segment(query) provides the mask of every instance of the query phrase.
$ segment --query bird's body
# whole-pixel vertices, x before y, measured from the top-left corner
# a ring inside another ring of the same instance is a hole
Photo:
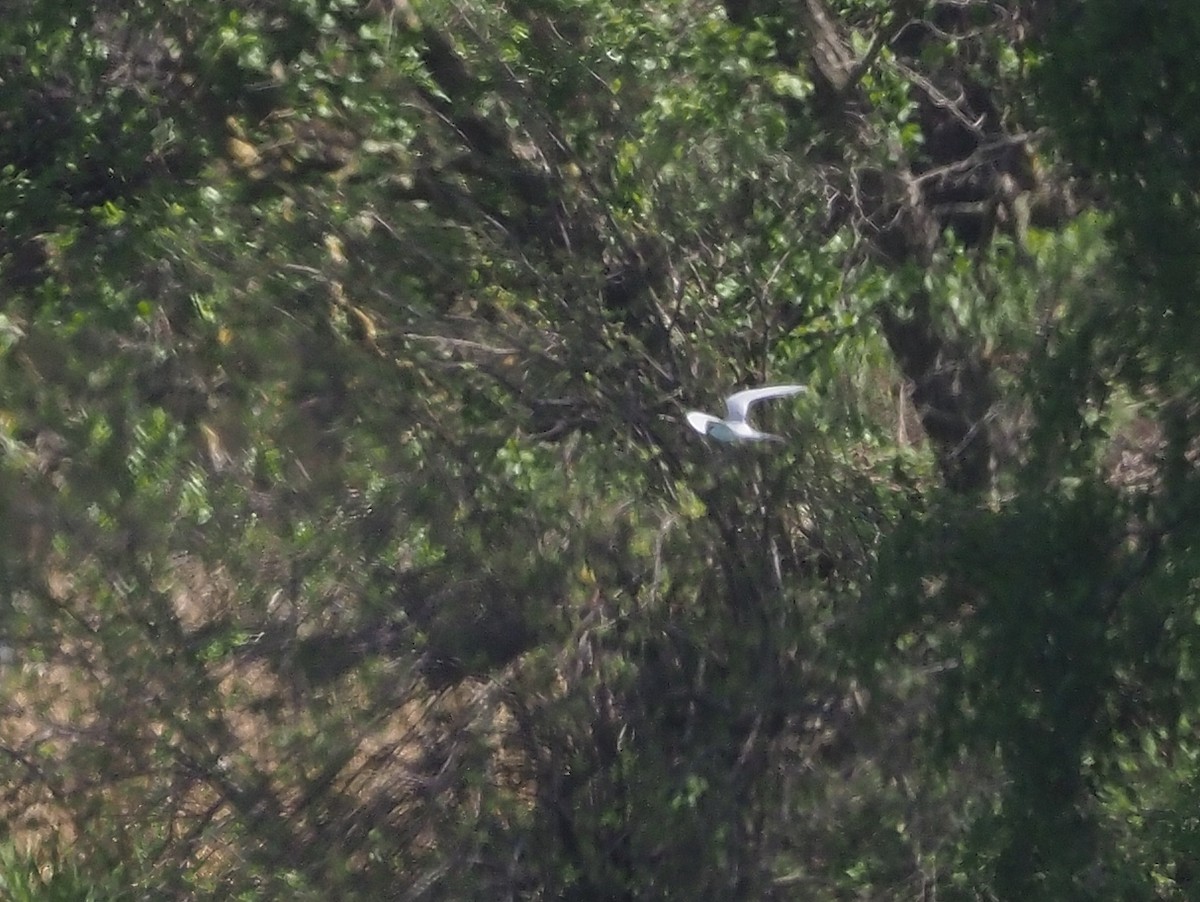
[[[763,441],[784,441],[781,437],[756,430],[748,421],[750,407],[756,402],[767,399],[794,395],[806,391],[806,387],[801,385],[780,385],[761,387],[740,391],[730,396],[726,402],[727,414],[725,419],[695,411],[687,412],[687,422],[698,432],[723,443],[737,443]]]

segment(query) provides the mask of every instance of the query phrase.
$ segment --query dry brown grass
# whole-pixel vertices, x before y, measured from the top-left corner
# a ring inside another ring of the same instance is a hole
[[[33,850],[46,843],[106,848],[120,856],[136,849],[157,851],[161,867],[183,867],[212,882],[245,864],[246,847],[234,825],[246,825],[255,815],[239,792],[267,800],[296,843],[317,847],[341,830],[351,865],[365,853],[353,850],[363,826],[403,831],[413,849],[433,849],[446,806],[469,802],[461,784],[467,755],[511,755],[504,735],[511,725],[497,693],[471,682],[435,693],[414,672],[411,661],[377,662],[319,688],[305,685],[266,656],[254,653],[253,642],[202,664],[212,694],[198,686],[170,685],[188,671],[171,660],[149,660],[139,685],[122,686],[100,638],[86,639],[90,625],[80,616],[75,633],[47,663],[16,663],[3,674],[4,705],[0,717],[0,748],[14,776],[0,800],[9,838]],[[239,589],[225,572],[209,572],[195,560],[179,558],[167,593],[181,631],[194,636],[239,614]],[[75,579],[62,575],[46,581],[62,610],[87,611]],[[84,775],[87,762],[107,762],[110,770]],[[529,769],[505,765],[492,769],[509,775]],[[128,703],[114,708],[114,698],[125,694]],[[522,791],[506,777],[509,791]]]

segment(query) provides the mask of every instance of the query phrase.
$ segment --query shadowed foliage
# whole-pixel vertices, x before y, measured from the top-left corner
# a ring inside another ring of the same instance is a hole
[[[1180,899],[1195,895],[1200,412],[1196,346],[1198,13],[1187,3],[823,0],[473,3],[468,0],[169,0],[160,4],[19,2],[0,19],[0,741],[1,885],[16,898],[559,899]],[[762,448],[719,446],[686,427],[687,409],[716,410],[734,388],[804,382],[809,392],[755,409],[756,424],[788,440]]]

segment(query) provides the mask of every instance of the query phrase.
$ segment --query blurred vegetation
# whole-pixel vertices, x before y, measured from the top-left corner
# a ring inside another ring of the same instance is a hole
[[[1200,115],[1200,8],[1185,0],[1143,6],[1110,0],[839,0],[628,3],[623,0],[284,0],[20,3],[0,18],[0,798],[0,889],[23,899],[1183,899],[1197,896],[1200,614]],[[716,409],[733,388],[770,381],[807,383],[809,394],[755,412],[789,442],[764,449],[714,446],[686,428],[686,409]]]

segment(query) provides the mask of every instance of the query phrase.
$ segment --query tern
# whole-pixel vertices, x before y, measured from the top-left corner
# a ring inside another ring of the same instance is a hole
[[[696,411],[687,412],[686,419],[693,429],[702,434],[724,443],[735,443],[761,441],[784,441],[782,437],[759,431],[751,426],[747,420],[751,406],[761,400],[789,396],[808,391],[803,385],[775,385],[742,390],[729,396],[726,401],[727,414],[725,419]]]

